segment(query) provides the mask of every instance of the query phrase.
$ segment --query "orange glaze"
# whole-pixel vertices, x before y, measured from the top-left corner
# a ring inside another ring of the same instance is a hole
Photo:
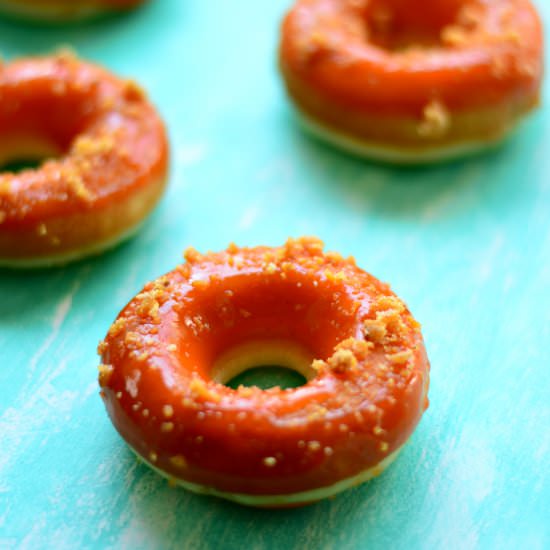
[[[353,140],[361,147],[393,151],[395,156],[438,155],[473,144],[478,145],[500,139],[518,120],[538,104],[543,68],[543,33],[539,16],[529,0],[423,0],[420,10],[418,0],[298,0],[284,21],[281,33],[280,64],[289,95],[306,118],[344,139]]]
[[[234,495],[268,496],[260,505],[270,505],[269,497],[300,493],[331,486],[377,466],[405,443],[426,409],[429,365],[418,324],[403,303],[382,283],[336,253],[324,253],[319,239],[302,238],[278,247],[239,248],[233,245],[223,252],[203,255],[190,248],[186,253],[187,262],[147,286],[122,311],[99,347],[101,393],[114,426],[131,447],[149,463],[172,479],[215,490],[217,495],[235,500]],[[268,340],[291,342],[310,352],[312,377],[306,385],[292,389],[244,387],[234,390],[213,380],[213,368],[218,358],[235,346]],[[303,505],[315,498],[292,502]]]
[[[78,20],[105,14],[125,11],[136,7],[144,2],[144,0],[0,0],[0,12],[14,16],[41,22],[64,22]]]
[[[16,173],[0,172],[0,265],[38,265],[63,261],[99,250],[119,240],[135,228],[154,206],[164,189],[168,166],[168,143],[163,123],[141,89],[133,82],[119,79],[103,69],[67,55],[60,55],[50,58],[21,59],[0,67],[0,164],[16,159],[49,154],[58,155],[57,159],[45,161],[39,168]]]

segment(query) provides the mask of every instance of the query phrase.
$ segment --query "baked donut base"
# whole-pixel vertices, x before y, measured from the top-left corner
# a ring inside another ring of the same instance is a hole
[[[126,231],[110,239],[92,244],[82,248],[58,254],[41,257],[27,258],[0,258],[0,268],[15,269],[37,269],[62,266],[91,256],[99,255],[117,246],[132,237],[139,232],[141,226],[145,224],[146,220],[140,220],[140,222]]]
[[[115,247],[138,232],[156,207],[168,182],[164,176],[142,188],[134,192],[129,196],[114,202],[101,210],[58,217],[56,230],[61,242],[58,251],[51,247],[45,250],[36,244],[36,235],[34,231],[29,238],[28,231],[19,234],[17,241],[8,242],[7,253],[2,248],[2,236],[0,223],[0,268],[21,269],[38,269],[59,266],[91,256],[97,255]],[[67,241],[67,236],[75,236],[74,232],[71,228],[76,226],[84,229],[90,225],[92,229],[82,235],[82,239],[74,239]],[[19,242],[19,247],[27,245],[26,239],[30,239],[31,249],[20,255],[14,254],[12,250]],[[101,231],[102,223],[114,221],[108,231]],[[51,223],[51,220],[43,220],[44,223]],[[78,242],[83,242],[81,247]]]
[[[217,497],[247,506],[263,508],[273,508],[296,507],[307,505],[335,495],[380,475],[397,457],[403,446],[394,451],[374,467],[367,469],[356,475],[340,481],[332,485],[290,494],[260,495],[227,492],[176,478],[160,470],[129,446],[138,459],[146,464],[152,469],[170,482],[170,484],[179,486],[187,490],[197,494]]]
[[[468,141],[440,146],[435,145],[431,146],[427,145],[416,148],[405,148],[377,145],[371,142],[361,140],[340,132],[314,119],[295,106],[294,108],[300,123],[306,131],[319,139],[355,156],[369,160],[400,165],[416,165],[440,163],[451,160],[475,155],[488,150],[494,149],[510,135],[516,126],[515,124],[493,139],[476,141]]]
[[[96,2],[91,1],[77,8],[70,2],[64,1],[39,2],[32,6],[26,5],[18,0],[0,0],[0,14],[20,21],[27,21],[35,23],[58,24],[74,21],[82,21],[92,19],[106,15],[115,13],[122,10],[111,9],[104,7],[99,7]]]

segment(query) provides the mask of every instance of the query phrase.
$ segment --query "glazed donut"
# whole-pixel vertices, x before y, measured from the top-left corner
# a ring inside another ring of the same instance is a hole
[[[543,69],[543,32],[539,17],[530,0],[423,0],[420,7],[417,0],[298,0],[283,22],[279,55],[280,65],[287,91],[306,127],[322,138],[353,153],[378,160],[402,163],[415,163],[442,160],[477,151],[502,140],[526,114],[538,105]]]
[[[186,251],[184,264],[144,288],[121,312],[98,349],[101,359],[99,379],[103,399],[115,428],[139,457],[164,476],[192,491],[219,496],[242,504],[264,507],[299,506],[322,499],[378,475],[395,457],[419,421],[427,405],[429,366],[419,325],[389,287],[357,267],[352,257],[345,259],[335,253],[324,253],[320,240],[303,237],[279,247],[239,248],[233,245],[223,252],[202,255],[192,249]],[[275,364],[301,372],[308,382],[297,388],[226,387],[227,382],[250,367]]]
[[[129,10],[141,4],[146,0],[0,0],[0,13],[16,18],[39,22],[60,23],[88,19]]]
[[[164,189],[168,171],[168,143],[163,123],[143,92],[135,83],[119,79],[103,69],[64,54],[53,57],[21,59],[0,67],[0,166],[14,160],[34,158],[55,158],[43,162],[38,168],[15,173],[0,172],[0,266],[31,267],[64,263],[108,248],[132,234],[158,201]]]

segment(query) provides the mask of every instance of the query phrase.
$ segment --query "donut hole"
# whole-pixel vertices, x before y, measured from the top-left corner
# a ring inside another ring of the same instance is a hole
[[[12,86],[5,85],[2,90],[2,100],[0,104],[0,171],[18,172],[25,168],[38,168],[47,160],[59,159],[69,152],[76,138],[91,125],[96,107],[85,95],[85,90],[72,90],[64,80],[31,81]]]
[[[0,172],[10,173],[15,174],[28,170],[32,170],[39,169],[43,162],[50,159],[46,158],[32,158],[28,157],[30,158],[25,158],[10,160],[0,165]]]
[[[240,387],[257,387],[264,390],[276,387],[283,389],[287,389],[296,388],[305,385],[307,382],[306,378],[296,371],[288,368],[275,365],[268,365],[251,368],[245,371],[225,384],[227,386],[232,389],[237,389]]]
[[[312,357],[311,353],[292,342],[284,341],[254,341],[231,348],[217,358],[211,372],[211,376],[213,380],[236,390],[240,386],[249,387],[254,386],[263,389],[278,387],[283,389],[299,387],[304,385],[316,375],[311,367]]]
[[[19,141],[15,139],[7,143],[0,143],[0,172],[18,173],[26,170],[39,169],[45,161],[56,159],[61,157],[63,152],[58,146],[45,140],[33,140],[34,144],[29,139]]]
[[[416,48],[427,49],[444,47],[443,35],[446,29],[456,23],[464,8],[465,0],[423,0],[421,7],[418,2],[413,0],[375,0],[369,3],[365,13],[367,32],[369,43],[382,49],[394,52]]]

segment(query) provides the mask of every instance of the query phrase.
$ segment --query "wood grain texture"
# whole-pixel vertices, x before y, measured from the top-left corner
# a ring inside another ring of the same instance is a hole
[[[173,148],[171,185],[164,201],[136,239],[110,253],[61,269],[28,273],[0,271],[0,548],[281,549],[435,549],[549,549],[550,448],[550,111],[545,106],[504,146],[493,153],[435,168],[397,169],[361,162],[309,139],[297,126],[280,85],[275,63],[278,23],[289,2],[156,0],[129,16],[69,29],[40,29],[0,22],[0,47],[5,56],[49,52],[60,44],[72,44],[81,55],[100,61],[120,73],[137,78],[148,90],[169,124]],[[95,347],[120,309],[147,281],[174,267],[186,246],[217,250],[234,241],[241,245],[282,243],[288,235],[315,234],[326,240],[328,248],[355,255],[360,265],[392,285],[422,323],[432,364],[431,406],[401,457],[382,477],[333,499],[308,508],[280,512],[254,510],[173,489],[134,458],[112,428],[98,396]],[[548,22],[550,6],[542,0],[537,3]]]

